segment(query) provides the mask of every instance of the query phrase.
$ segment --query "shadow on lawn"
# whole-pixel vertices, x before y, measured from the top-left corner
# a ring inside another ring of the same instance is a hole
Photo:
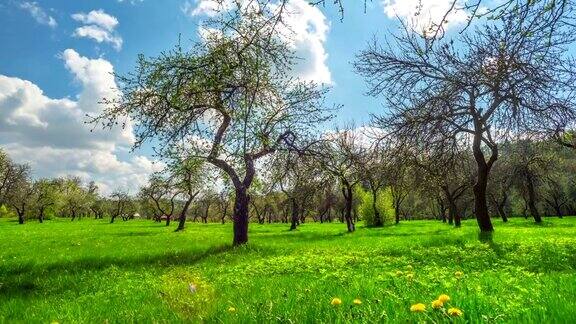
[[[140,256],[136,258],[93,257],[81,259],[70,262],[63,262],[45,265],[46,266],[35,266],[31,263],[22,265],[15,268],[4,265],[0,265],[0,297],[25,296],[39,292],[44,289],[34,282],[39,278],[51,278],[52,276],[73,275],[86,271],[102,270],[112,266],[130,269],[134,269],[148,266],[161,267],[168,267],[178,265],[193,265],[209,257],[224,253],[233,249],[231,245],[224,245],[213,247],[203,251],[180,253],[167,253],[159,255],[149,256]],[[58,287],[62,290],[70,289],[65,287]],[[55,293],[54,289],[50,289],[50,293]]]

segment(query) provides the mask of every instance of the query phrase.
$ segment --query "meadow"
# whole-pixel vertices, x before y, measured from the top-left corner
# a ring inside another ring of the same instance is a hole
[[[273,322],[294,323],[317,322],[463,322],[576,323],[576,217],[561,219],[547,217],[542,225],[535,225],[531,220],[513,219],[507,224],[497,222],[493,238],[479,238],[475,220],[464,221],[460,229],[434,221],[405,221],[399,225],[374,228],[359,227],[355,233],[348,234],[344,224],[302,224],[297,231],[289,232],[286,224],[259,225],[251,223],[249,245],[231,249],[231,224],[189,224],[184,232],[175,233],[173,228],[145,220],[110,223],[105,220],[50,220],[42,224],[31,221],[23,226],[4,218],[0,222],[0,322],[50,323],[155,322]],[[437,310],[430,304],[442,294],[450,297]],[[411,311],[411,306],[422,302],[426,309],[422,312]],[[461,310],[461,314],[447,314],[450,307]]]

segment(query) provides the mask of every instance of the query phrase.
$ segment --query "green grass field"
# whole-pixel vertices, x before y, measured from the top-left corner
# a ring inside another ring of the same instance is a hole
[[[465,322],[576,323],[576,218],[548,219],[539,227],[529,220],[513,219],[507,225],[495,220],[496,231],[491,242],[479,241],[475,221],[465,221],[459,230],[434,221],[414,221],[377,229],[360,227],[355,234],[346,234],[344,224],[303,224],[297,232],[288,232],[286,224],[268,225],[251,224],[249,246],[231,249],[231,224],[189,224],[186,232],[174,233],[174,229],[149,221],[109,222],[84,219],[77,222],[54,220],[41,224],[31,221],[24,225],[0,219],[0,322],[74,323],[123,322],[281,322],[292,323],[315,322]],[[442,309],[432,309],[430,303],[441,294],[448,294],[451,298]],[[463,310],[462,317],[449,317],[445,312],[450,306]],[[410,307],[418,302],[428,305],[424,313],[411,312]],[[341,305],[330,305],[333,298],[341,298]],[[190,284],[196,285],[196,291],[191,293]],[[455,274],[458,270],[464,274],[459,279]],[[354,304],[353,299],[359,299],[362,304]]]

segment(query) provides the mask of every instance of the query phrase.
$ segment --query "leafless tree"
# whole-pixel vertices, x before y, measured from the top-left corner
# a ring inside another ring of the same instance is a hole
[[[408,147],[416,143],[425,143],[430,150],[469,143],[477,165],[477,178],[473,188],[475,199],[475,214],[481,231],[490,233],[493,229],[487,206],[486,192],[490,171],[498,158],[498,144],[512,134],[518,134],[523,132],[540,133],[562,120],[573,120],[575,116],[575,96],[576,68],[573,59],[567,54],[566,47],[574,40],[574,34],[561,25],[550,34],[547,19],[525,15],[512,17],[463,35],[455,41],[446,39],[427,48],[429,44],[418,35],[407,29],[399,36],[381,46],[375,41],[370,47],[359,54],[355,66],[357,72],[366,78],[371,95],[384,95],[391,113],[375,117],[375,123],[403,141]]]

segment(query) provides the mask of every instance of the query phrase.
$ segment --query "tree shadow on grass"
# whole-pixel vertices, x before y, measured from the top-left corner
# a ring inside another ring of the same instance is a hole
[[[62,262],[38,266],[32,263],[24,264],[15,268],[4,265],[0,265],[0,298],[31,295],[43,289],[33,282],[39,278],[50,278],[53,276],[60,276],[102,270],[113,266],[130,270],[149,266],[160,267],[168,267],[180,265],[191,265],[196,264],[207,258],[228,252],[234,248],[229,245],[223,245],[212,247],[204,251],[195,251],[180,253],[171,252],[159,255],[120,258],[116,257],[93,257],[85,258],[69,262]],[[67,290],[67,287],[61,287],[62,290]]]

